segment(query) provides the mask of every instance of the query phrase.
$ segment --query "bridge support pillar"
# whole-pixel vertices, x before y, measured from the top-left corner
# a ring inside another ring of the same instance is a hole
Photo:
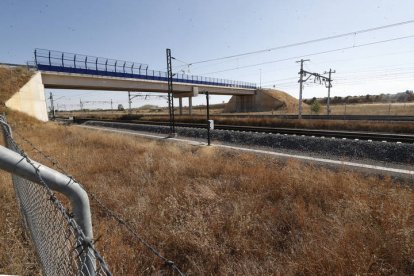
[[[182,104],[182,97],[179,97],[179,115],[182,115],[183,112],[182,111],[183,107]]]
[[[192,115],[192,98],[190,95],[189,100],[189,115]]]

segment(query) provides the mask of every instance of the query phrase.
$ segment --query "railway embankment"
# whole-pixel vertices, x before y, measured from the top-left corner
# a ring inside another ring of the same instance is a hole
[[[219,143],[244,145],[290,151],[314,154],[328,158],[342,158],[352,160],[372,160],[386,163],[409,164],[414,164],[414,144],[389,142],[347,139],[338,139],[306,136],[275,134],[255,132],[250,132],[223,130],[211,130],[211,140]],[[114,128],[157,133],[169,134],[169,126],[110,122],[94,121],[88,121],[83,124],[89,125]],[[179,136],[190,137],[197,139],[207,139],[207,130],[199,128],[180,127],[176,127],[176,132]]]

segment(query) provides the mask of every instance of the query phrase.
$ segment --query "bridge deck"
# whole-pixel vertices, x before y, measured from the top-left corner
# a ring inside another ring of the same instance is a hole
[[[81,74],[47,71],[41,71],[42,81],[45,88],[60,89],[72,89],[95,90],[120,91],[153,92],[159,92],[168,93],[168,85],[166,81],[158,80],[132,78],[108,76],[85,74]],[[178,82],[174,82],[174,97],[185,97],[193,95],[194,87],[197,87],[199,92],[207,91],[211,94],[222,95],[254,95],[257,90],[252,89],[213,85],[199,84]]]
[[[35,49],[35,62],[38,69],[42,71],[81,74],[86,75],[111,77],[157,81],[162,82],[167,82],[167,72],[148,70],[148,65],[132,62],[122,61],[76,54],[39,49]],[[174,74],[172,82],[186,84],[193,84],[207,86],[212,86],[247,89],[253,90],[257,89],[256,84],[252,83],[199,76],[183,74]]]

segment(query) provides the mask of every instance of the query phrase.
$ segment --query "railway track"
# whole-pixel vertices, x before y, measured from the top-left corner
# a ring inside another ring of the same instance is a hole
[[[214,128],[219,130],[223,130],[244,132],[269,133],[279,135],[308,136],[336,139],[348,139],[357,140],[380,141],[386,142],[409,143],[414,143],[414,135],[368,132],[349,131],[327,130],[302,129],[292,128],[263,127],[257,126],[247,126],[225,125],[215,125]],[[146,121],[136,120],[104,120],[79,118],[75,118],[74,123],[82,123],[88,121],[117,122],[115,123],[130,123],[152,125],[159,125],[166,126],[170,124],[167,122]],[[196,123],[174,123],[177,127],[200,128],[206,128],[206,124]]]
[[[414,116],[398,115],[302,115],[302,119],[309,120],[344,120],[357,121],[361,120],[372,121],[392,121],[405,122],[414,121]],[[222,116],[228,117],[251,118],[267,118],[290,119],[298,119],[298,115],[235,115],[229,114],[231,115],[219,115]]]
[[[341,120],[358,121],[362,120],[365,121],[380,121],[403,122],[414,122],[414,116],[406,115],[302,115],[302,119],[307,120]],[[274,115],[252,114],[221,114],[217,115],[215,114],[210,116],[213,118],[216,117],[241,118],[260,118],[287,119],[289,120],[298,119],[298,115],[284,115],[278,114]],[[163,117],[168,118],[168,114],[155,115],[158,117]],[[196,115],[191,116],[198,117],[205,117],[205,115]]]

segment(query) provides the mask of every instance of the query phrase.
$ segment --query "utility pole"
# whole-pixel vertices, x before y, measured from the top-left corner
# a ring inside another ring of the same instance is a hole
[[[261,68],[259,69],[260,73],[260,83],[259,87],[261,90],[262,86],[262,69]]]
[[[53,119],[55,119],[55,114],[54,101],[52,92],[50,92],[50,95],[49,100],[50,98],[51,111],[52,115],[51,113]]]
[[[334,70],[330,69],[329,72],[326,72],[325,70],[324,74],[329,74],[328,77],[328,83],[327,87],[328,89],[327,106],[327,115],[329,116],[331,111],[330,108],[330,90],[332,86],[331,82],[332,82],[331,74],[337,72]]]
[[[111,98],[111,110],[113,110],[113,102]]]
[[[143,95],[137,94],[139,95],[131,95],[130,91],[128,91],[128,106],[129,104],[128,114],[132,114],[132,101],[135,97],[136,98],[140,97],[145,96],[145,100],[149,95]],[[112,103],[112,98],[111,100],[111,105]]]
[[[129,107],[128,110],[128,114],[131,114],[132,113],[131,108],[132,101],[130,91],[128,91],[128,103]]]
[[[83,111],[83,104],[81,98],[80,101],[80,110]]]
[[[346,110],[347,112],[346,108],[347,110],[348,97],[347,99],[346,97],[345,102],[344,115],[346,115]]]
[[[298,63],[300,62],[301,66],[300,73],[299,71],[300,76],[299,81],[298,81],[300,85],[299,90],[299,94],[298,111],[298,119],[302,119],[302,98],[303,86],[303,82],[305,82],[303,79],[304,75],[306,74],[303,69],[303,66],[304,62],[309,61],[310,61],[309,59],[303,60],[305,59],[301,59],[300,61],[296,61],[296,63]]]
[[[171,55],[171,51],[170,49],[166,49],[167,67],[168,88],[168,100],[169,116],[170,132],[170,136],[172,137],[176,136],[175,129],[174,107],[173,96],[173,81],[172,64],[171,59],[172,59]]]
[[[210,130],[211,126],[210,123],[211,123],[210,119],[209,104],[209,93],[207,90],[205,94],[206,94],[207,110],[207,137],[208,145],[209,147],[211,143],[210,134]]]

